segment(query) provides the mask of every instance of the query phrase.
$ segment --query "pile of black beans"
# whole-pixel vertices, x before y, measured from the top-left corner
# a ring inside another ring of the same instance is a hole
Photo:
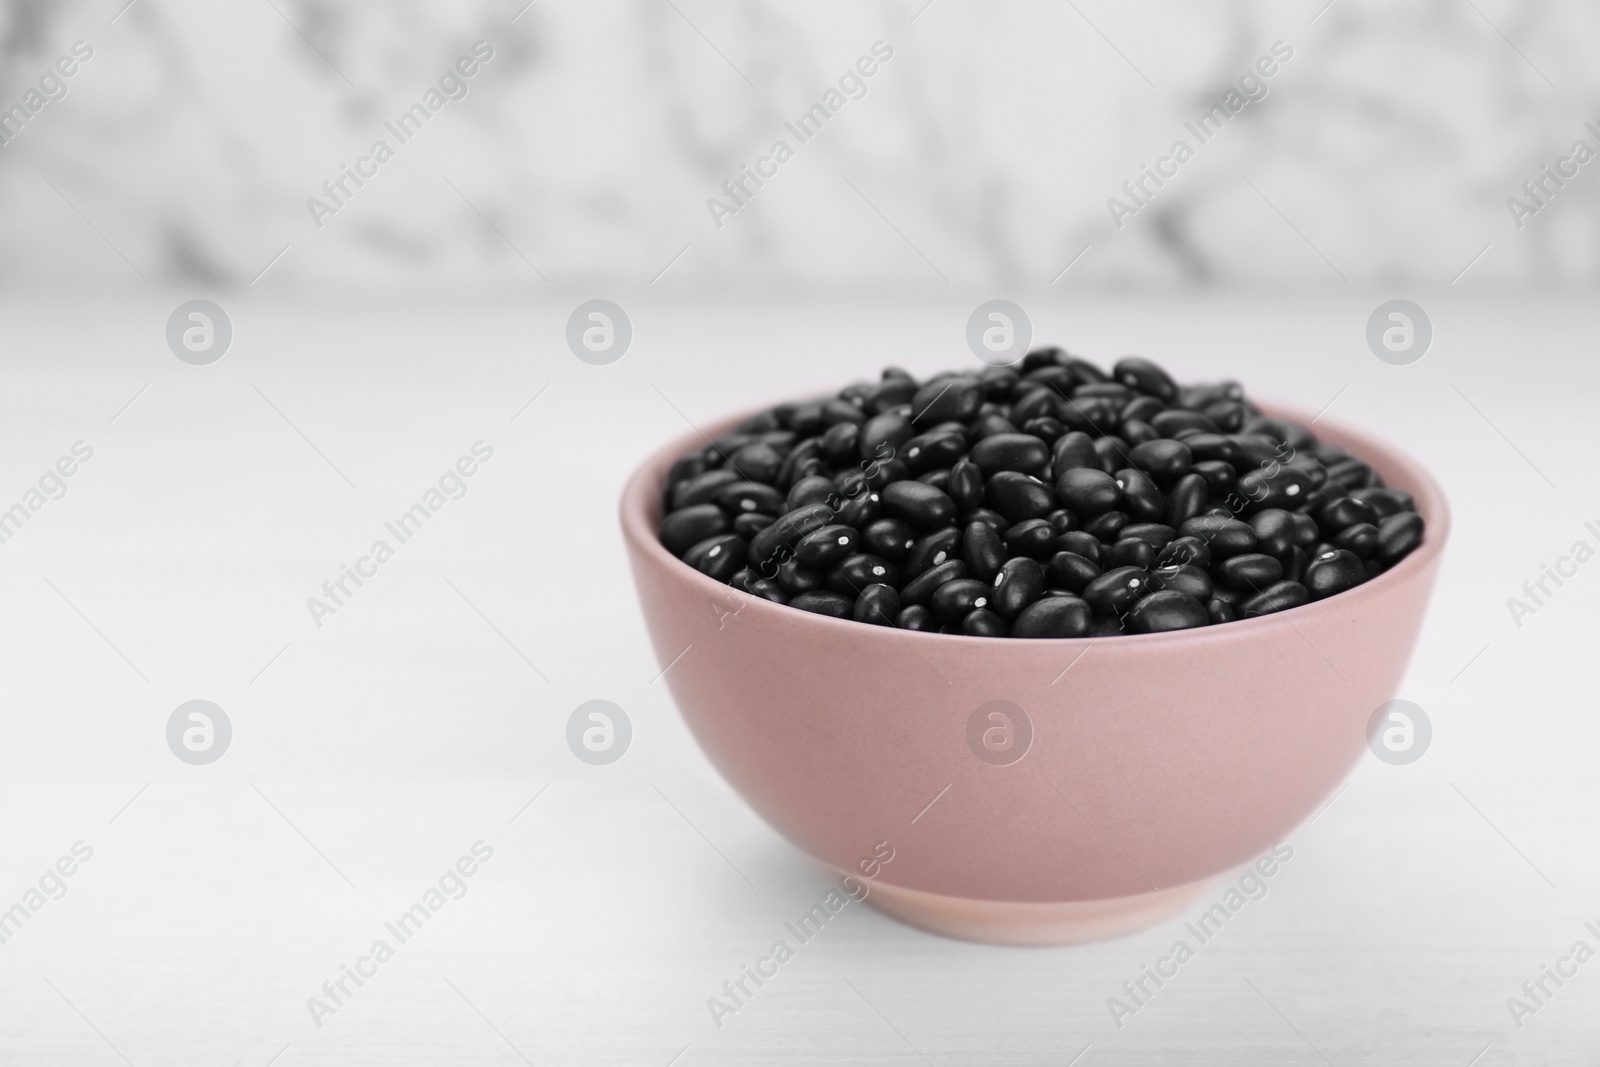
[[[665,482],[661,542],[691,567],[749,594],[792,607],[865,623],[972,636],[1056,638],[1161,632],[1233,621],[1289,609],[1344,592],[1392,566],[1421,543],[1424,523],[1408,493],[1387,487],[1370,467],[1338,446],[1319,443],[1305,427],[1262,416],[1235,382],[1183,387],[1147,358],[1124,357],[1107,373],[1092,363],[1053,347],[1031,352],[1017,365],[941,374],[922,383],[898,367],[826,398],[779,405],[674,463]]]

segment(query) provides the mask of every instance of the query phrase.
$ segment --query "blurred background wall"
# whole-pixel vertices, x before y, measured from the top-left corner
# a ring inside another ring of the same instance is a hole
[[[0,109],[45,100],[0,149],[0,286],[185,284],[321,293],[398,290],[437,293],[657,284],[660,290],[888,291],[962,285],[996,288],[1301,288],[1451,284],[1510,290],[1583,289],[1596,280],[1600,163],[1585,165],[1518,227],[1506,202],[1581,139],[1600,149],[1585,121],[1600,121],[1600,7],[1577,0],[1334,0],[1166,2],[902,0],[854,3],[516,0],[239,0],[7,0],[0,4]],[[481,39],[494,56],[403,146],[385,129]],[[1279,40],[1293,52],[1216,137],[1202,145],[1184,126],[1223,98]],[[807,144],[785,130],[881,40],[894,52]],[[715,224],[706,202],[783,137],[796,152],[734,216]],[[1106,203],[1182,137],[1196,153],[1119,229]],[[384,138],[396,152],[335,214],[315,222],[306,202]],[[56,87],[51,70],[81,40],[93,53]]]

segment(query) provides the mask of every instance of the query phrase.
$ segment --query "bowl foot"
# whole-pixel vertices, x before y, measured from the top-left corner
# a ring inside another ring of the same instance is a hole
[[[955,938],[984,943],[1026,946],[1064,945],[1116,937],[1149,927],[1182,911],[1208,884],[1202,881],[1147,893],[1108,899],[1043,903],[990,901],[931,893],[878,882],[872,883],[867,901],[892,917],[925,930]]]

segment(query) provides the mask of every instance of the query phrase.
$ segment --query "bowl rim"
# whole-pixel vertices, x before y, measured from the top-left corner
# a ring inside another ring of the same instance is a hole
[[[619,520],[629,548],[658,566],[677,568],[690,585],[710,596],[732,594],[746,601],[740,611],[754,610],[754,618],[800,627],[815,625],[840,637],[870,638],[874,631],[887,631],[930,649],[1037,647],[1043,649],[1107,643],[1113,648],[1150,649],[1181,642],[1190,644],[1244,638],[1258,632],[1356,606],[1354,599],[1380,597],[1386,588],[1428,570],[1443,551],[1451,530],[1451,514],[1443,489],[1432,475],[1408,453],[1379,436],[1318,415],[1309,417],[1296,406],[1255,400],[1262,415],[1291,421],[1309,429],[1313,422],[1322,424],[1317,441],[1335,441],[1362,461],[1385,469],[1385,484],[1393,483],[1393,472],[1412,485],[1411,495],[1426,524],[1422,543],[1392,568],[1345,592],[1279,612],[1222,623],[1160,633],[1017,639],[950,634],[885,627],[806,611],[760,598],[706,576],[667,551],[658,538],[654,513],[660,506],[661,484],[675,460],[731,430],[744,420],[772,409],[777,404],[766,404],[720,419],[702,429],[695,425],[649,454],[627,477],[619,503]]]

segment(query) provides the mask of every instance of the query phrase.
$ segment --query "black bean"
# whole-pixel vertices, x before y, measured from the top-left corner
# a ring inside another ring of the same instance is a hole
[[[666,501],[670,506],[671,500],[671,490],[681,483],[691,479],[705,472],[707,465],[703,455],[692,454],[680,458],[672,464],[666,476],[665,485],[667,490]]]
[[[1352,490],[1369,487],[1375,484],[1376,476],[1370,467],[1355,458],[1346,457],[1328,465],[1327,472],[1329,480],[1348,490]]]
[[[1202,602],[1183,592],[1169,589],[1154,593],[1140,601],[1129,611],[1126,619],[1127,629],[1134,633],[1157,633],[1206,625],[1209,621],[1207,610]]]
[[[867,409],[877,415],[896,407],[910,404],[917,390],[917,382],[908,376],[884,378],[870,393],[867,400]]]
[[[1063,413],[1060,395],[1052,388],[1038,386],[1034,383],[1025,383],[1026,392],[1013,407],[1011,413],[1011,421],[1024,423],[1034,419],[1048,417],[1054,418]]]
[[[938,624],[932,613],[925,605],[910,605],[902,609],[895,619],[895,626],[899,628],[918,631],[933,631],[938,628]]]
[[[1207,603],[1206,610],[1212,624],[1218,624],[1237,620],[1238,615],[1234,605],[1221,598],[1213,597]]]
[[[822,458],[836,465],[853,461],[857,454],[861,428],[854,422],[837,422],[822,436],[820,450]]]
[[[1378,542],[1374,558],[1385,566],[1393,564],[1420,544],[1424,530],[1424,522],[1420,514],[1413,512],[1401,512],[1383,519],[1378,524]]]
[[[1169,589],[1185,593],[1204,605],[1213,595],[1214,583],[1206,571],[1197,566],[1172,564],[1152,570],[1149,588],[1153,590]]]
[[[823,572],[800,565],[796,559],[788,558],[777,566],[776,579],[780,585],[791,593],[797,593],[822,589],[826,581],[826,576]]]
[[[758,482],[769,482],[775,477],[784,457],[779,451],[767,443],[758,441],[744,446],[730,455],[728,465],[743,478]]]
[[[916,434],[909,418],[895,411],[889,410],[876,415],[864,425],[859,435],[858,453],[861,460],[886,460],[895,456],[898,449]]]
[[[903,519],[922,529],[929,529],[946,525],[954,520],[957,508],[949,495],[940,490],[916,481],[898,481],[886,486],[880,493],[883,510],[890,517]]]
[[[1205,480],[1211,499],[1224,499],[1234,492],[1238,483],[1237,472],[1230,462],[1218,460],[1199,461],[1194,465],[1192,473],[1201,475]]]
[[[1047,517],[1024,520],[1007,528],[1002,535],[1006,551],[1012,557],[1026,557],[1042,562],[1050,557],[1058,531]]]
[[[1244,601],[1239,610],[1240,615],[1245,618],[1273,613],[1306,604],[1311,599],[1308,590],[1300,583],[1286,580],[1277,583]]]
[[[971,447],[968,458],[988,476],[1000,472],[1018,472],[1026,474],[1038,474],[1050,460],[1050,450],[1042,439],[1028,435],[1016,433],[1002,433],[983,438]]]
[[[968,428],[965,435],[968,441],[974,443],[992,436],[1018,433],[1017,426],[999,410],[982,410],[978,417]],[[986,409],[993,405],[985,405]]]
[[[790,607],[843,619],[850,618],[852,613],[852,604],[849,598],[833,592],[812,590],[799,593],[789,601]]]
[[[985,387],[976,377],[951,377],[931,380],[917,391],[912,400],[912,422],[920,426],[926,426],[949,420],[965,421],[971,419],[977,412],[984,399]]]
[[[786,492],[799,478],[811,473],[822,473],[827,467],[820,454],[820,439],[811,436],[794,446],[786,455],[774,479],[774,486]]]
[[[1251,551],[1256,547],[1256,535],[1248,523],[1235,519],[1216,516],[1201,516],[1190,520],[1180,527],[1180,535],[1194,537],[1206,543],[1215,557],[1224,557]]]
[[[1047,346],[1031,350],[1024,356],[1021,366],[1023,374],[1046,368],[1061,367],[1065,370],[1062,361],[1064,357],[1064,350],[1054,346]]]
[[[832,479],[817,474],[798,479],[790,488],[785,503],[779,514],[812,504],[822,503],[834,497],[837,489]]]
[[[1092,516],[1108,511],[1117,504],[1121,491],[1115,479],[1109,474],[1101,470],[1083,467],[1069,469],[1058,474],[1056,482],[1056,491],[1063,503],[1079,516]]]
[[[879,584],[899,585],[902,579],[901,571],[893,562],[868,553],[857,553],[847,557],[827,573],[826,583],[829,589],[852,597],[868,585]]]
[[[865,550],[890,560],[899,560],[907,554],[915,543],[915,535],[909,523],[898,519],[879,519],[862,530],[860,543]]]
[[[1022,611],[1013,622],[1010,633],[1012,637],[1039,639],[1083,637],[1089,633],[1092,615],[1090,607],[1083,600],[1073,596],[1052,596],[1039,599]]]
[[[1329,443],[1318,443],[1310,449],[1310,455],[1323,464],[1330,467],[1345,460],[1352,458],[1348,452],[1340,446]]]
[[[808,401],[780,405],[772,411],[782,425],[798,433],[810,435],[819,432],[824,426],[821,416],[821,401]]]
[[[1054,547],[1059,551],[1069,551],[1082,556],[1098,566],[1103,562],[1105,547],[1099,539],[1086,531],[1069,531],[1058,536]]]
[[[1158,415],[1166,411],[1166,405],[1160,400],[1152,396],[1140,394],[1127,401],[1119,412],[1119,422],[1124,425],[1130,421],[1149,423]]]
[[[869,489],[864,472],[858,468],[851,468],[838,472],[834,478],[835,488],[842,497],[852,497]]]
[[[958,559],[952,559],[927,570],[908,581],[900,590],[902,604],[927,604],[936,589],[951,581],[966,579],[967,572],[966,564]]]
[[[1090,583],[1100,576],[1101,571],[1100,567],[1074,552],[1058,552],[1050,558],[1050,564],[1045,570],[1045,576],[1053,588],[1065,589],[1074,593],[1082,593]]]
[[[948,430],[933,430],[913,438],[904,445],[896,458],[905,464],[914,475],[937,469],[947,469],[964,456],[967,450],[965,438],[961,433]]]
[[[902,573],[907,577],[913,577],[959,556],[959,548],[962,538],[961,531],[953,527],[946,527],[935,531],[917,540],[906,555],[902,564]]]
[[[1108,568],[1114,568],[1131,566],[1146,570],[1153,566],[1157,554],[1155,549],[1147,542],[1134,538],[1125,537],[1114,542],[1106,555],[1106,564]]]
[[[1176,481],[1164,504],[1164,520],[1167,525],[1176,528],[1189,519],[1199,515],[1206,507],[1210,497],[1210,490],[1205,475],[1192,470]]]
[[[671,495],[671,510],[680,510],[689,507],[713,502],[722,488],[743,480],[733,471],[726,469],[710,470],[675,485]]]
[[[994,594],[991,583],[970,578],[958,578],[941,584],[934,589],[930,597],[930,605],[936,617],[945,622],[958,620],[973,609],[989,607]]]
[[[1242,428],[1249,413],[1244,403],[1237,400],[1225,400],[1204,406],[1203,413],[1215,421],[1221,431],[1227,433],[1237,432]]]
[[[720,436],[712,442],[704,454],[708,464],[712,466],[725,466],[730,455],[744,446],[757,440],[756,434],[740,431],[735,431]]]
[[[1218,433],[1201,433],[1184,438],[1184,443],[1190,450],[1195,463],[1218,460],[1231,464],[1240,458],[1239,446],[1228,436]]]
[[[837,511],[837,518],[840,523],[861,529],[882,517],[881,494],[875,491],[862,491],[847,500]]]
[[[982,502],[985,488],[982,470],[968,458],[957,462],[949,471],[949,483],[944,489],[962,512],[970,511]]]
[[[1074,528],[1075,520],[1071,512],[1063,508],[1057,508],[1045,516],[1057,533],[1064,533]]]
[[[1023,433],[1039,438],[1049,446],[1054,444],[1066,431],[1065,426],[1058,420],[1050,416],[1042,416],[1025,421],[1021,429]]]
[[[1363,562],[1353,553],[1344,549],[1333,549],[1315,557],[1306,566],[1303,582],[1313,600],[1319,600],[1350,589],[1364,581],[1366,574]]]
[[[1276,468],[1254,469],[1240,477],[1238,491],[1257,507],[1291,508],[1303,504],[1312,490],[1312,479],[1304,470],[1279,464]]]
[[[1083,383],[1074,387],[1072,393],[1073,398],[1100,398],[1114,401],[1118,408],[1134,400],[1137,394],[1135,389],[1122,382],[1107,380],[1106,381]]]
[[[1253,592],[1260,592],[1283,577],[1283,565],[1276,557],[1262,553],[1253,552],[1236,555],[1222,561],[1216,571],[1223,582],[1236,588]]]
[[[1275,557],[1281,557],[1296,543],[1296,524],[1291,512],[1277,508],[1267,508],[1254,513],[1248,521],[1257,539],[1257,550]]]
[[[1136,419],[1124,421],[1119,428],[1119,435],[1135,448],[1141,445],[1161,440],[1161,435],[1149,424]]]
[[[1202,539],[1192,536],[1179,536],[1158,553],[1157,566],[1181,565],[1192,565],[1202,569],[1210,568],[1211,556],[1209,544]]]
[[[804,566],[825,569],[833,566],[854,552],[859,538],[858,530],[847,525],[835,524],[822,527],[802,537],[794,548],[795,558]]]
[[[1315,518],[1322,536],[1331,538],[1346,528],[1362,524],[1375,525],[1378,521],[1377,513],[1371,505],[1350,496],[1344,496],[1331,501],[1315,512]]]
[[[1281,557],[1283,564],[1283,579],[1304,583],[1304,576],[1305,570],[1311,557],[1307,549],[1298,545],[1294,545]]]
[[[1116,435],[1105,435],[1094,440],[1093,446],[1102,470],[1108,473],[1133,464],[1129,456],[1131,445],[1125,439]]]
[[[1016,472],[1003,471],[988,478],[985,493],[985,503],[1011,522],[1046,516],[1055,506],[1055,499],[1049,487],[1033,476]]]
[[[1120,383],[1168,403],[1176,401],[1178,394],[1177,386],[1166,371],[1150,360],[1136,356],[1127,356],[1117,361],[1112,370],[1112,376]]]
[[[965,636],[1004,637],[1008,635],[1008,626],[1004,619],[993,611],[983,608],[977,608],[966,614],[960,622],[960,632]]]
[[[1098,366],[1091,361],[1078,357],[1074,357],[1062,352],[1057,358],[1058,362],[1072,372],[1074,382],[1079,384],[1102,383],[1110,381],[1110,376]]]
[[[1094,517],[1084,524],[1084,532],[1088,533],[1108,545],[1113,543],[1120,538],[1120,530],[1129,523],[1126,514],[1120,511],[1111,511]]]
[[[691,547],[683,557],[686,563],[717,581],[726,582],[746,565],[747,543],[735,534],[723,534],[702,541]]]
[[[1369,523],[1361,523],[1346,528],[1338,533],[1333,539],[1333,543],[1336,547],[1349,550],[1362,560],[1369,559],[1377,549],[1379,541],[1379,532],[1377,526]]]
[[[910,480],[911,472],[908,466],[897,458],[881,462],[874,462],[867,465],[864,472],[868,484],[872,489],[880,491],[887,485],[900,480]]]
[[[792,552],[794,544],[802,536],[834,520],[834,510],[824,502],[804,506],[784,513],[772,524],[759,532],[751,539],[749,556],[752,568],[762,577],[770,577],[768,562],[776,559],[780,548],[786,552]]]
[[[1189,471],[1193,464],[1193,457],[1187,445],[1180,441],[1165,439],[1155,439],[1136,445],[1129,454],[1133,465],[1159,479],[1172,481]]]
[[[832,425],[842,422],[857,424],[863,423],[866,419],[866,415],[861,406],[841,397],[824,401],[821,411],[824,424]]]
[[[1134,468],[1124,468],[1114,472],[1113,477],[1120,491],[1119,507],[1135,519],[1144,522],[1158,520],[1164,517],[1167,505],[1157,485],[1148,475]]]
[[[1315,521],[1311,516],[1298,512],[1292,512],[1291,516],[1294,523],[1294,544],[1304,547],[1308,547],[1316,543],[1320,537],[1320,531]]]
[[[994,528],[983,522],[972,522],[967,525],[961,539],[961,553],[970,574],[977,579],[987,581],[993,578],[1007,558],[1006,547],[1000,535]]]
[[[1012,524],[998,513],[988,507],[979,507],[967,512],[962,518],[964,523],[976,521],[985,523],[1000,531],[1007,529]]]
[[[711,537],[729,531],[732,523],[722,509],[714,504],[707,503],[688,506],[671,512],[662,520],[659,530],[659,537],[664,547],[675,556],[681,557],[693,546]]]
[[[752,512],[773,514],[783,511],[786,505],[785,497],[770,485],[747,481],[736,481],[725,486],[718,492],[715,499],[717,504],[731,515]]]
[[[877,625],[892,626],[900,612],[900,600],[897,592],[891,585],[879,583],[866,586],[861,591],[853,606],[852,617],[859,622],[865,622]]]
[[[1146,542],[1158,553],[1179,536],[1175,528],[1159,522],[1143,522],[1124,525],[1118,532],[1118,539],[1134,538]]]
[[[1073,431],[1065,434],[1056,440],[1052,449],[1052,466],[1058,477],[1065,471],[1077,468],[1101,469],[1099,458],[1095,451],[1093,441],[1087,434],[1080,431]]]
[[[1268,435],[1253,433],[1235,433],[1228,436],[1238,450],[1238,456],[1231,462],[1242,471],[1247,468],[1262,468],[1274,463],[1280,463],[1291,454],[1280,441]]]
[[[1140,567],[1125,566],[1108,570],[1090,582],[1083,592],[1083,598],[1098,615],[1119,615],[1124,613],[1145,594],[1149,573]]]
[[[1221,401],[1242,399],[1244,395],[1242,386],[1233,381],[1225,381],[1216,383],[1192,386],[1180,389],[1180,397],[1182,405],[1189,408],[1202,408]]]
[[[789,594],[777,581],[761,578],[753,578],[747,582],[735,586],[745,592],[774,603],[787,604],[790,598]]]
[[[1380,520],[1401,512],[1415,510],[1414,502],[1410,495],[1400,490],[1380,486],[1353,490],[1350,495],[1371,505],[1379,516]]]
[[[1249,432],[1265,434],[1291,446],[1297,451],[1307,450],[1315,447],[1316,441],[1308,431],[1298,425],[1285,421],[1262,416],[1257,416],[1246,421],[1245,430]]]
[[[777,520],[775,516],[757,512],[745,513],[734,517],[732,530],[747,541],[760,531]]]
[[[1214,421],[1202,413],[1196,411],[1180,410],[1167,410],[1156,415],[1150,420],[1153,427],[1162,438],[1175,438],[1181,433],[1188,431],[1196,431],[1215,435],[1219,429]]]
[[[1041,596],[1045,587],[1046,578],[1043,566],[1035,560],[1025,557],[1019,557],[1007,561],[993,580],[993,598],[989,607],[1004,619],[1011,620]]]

